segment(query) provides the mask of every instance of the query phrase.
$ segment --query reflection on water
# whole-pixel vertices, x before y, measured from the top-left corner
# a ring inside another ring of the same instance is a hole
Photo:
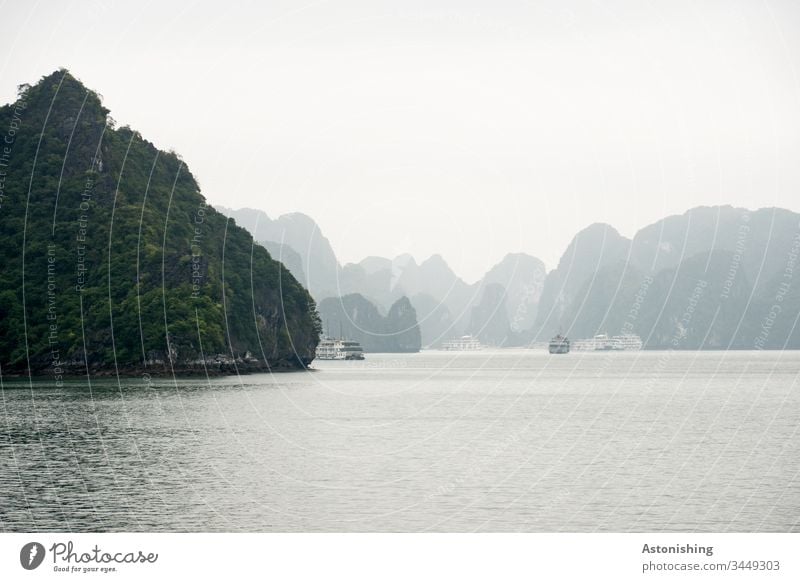
[[[60,388],[43,381],[4,380],[0,416],[0,526],[6,531],[60,530],[89,531],[799,531],[800,501],[798,422],[800,352],[760,352],[698,353],[658,352],[549,355],[522,349],[491,352],[369,356],[364,362],[316,362],[317,372],[208,379],[77,381]]]

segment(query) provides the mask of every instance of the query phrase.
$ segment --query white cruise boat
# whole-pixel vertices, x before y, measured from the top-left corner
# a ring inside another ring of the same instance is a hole
[[[625,334],[613,336],[612,340],[614,344],[614,349],[628,351],[638,351],[642,349],[643,345],[642,339],[638,335],[632,334]]]
[[[615,344],[613,340],[607,334],[603,333],[594,336],[593,340],[594,344],[594,351],[607,351],[615,349]]]
[[[576,351],[638,351],[642,349],[643,343],[640,337],[634,334],[628,334],[616,335],[612,337],[606,334],[599,334],[590,339],[585,339],[577,340],[572,343],[572,349]]]
[[[340,339],[325,338],[321,340],[316,349],[316,358],[322,360],[364,360],[364,355],[363,350],[359,342]]]
[[[483,347],[479,340],[473,336],[469,335],[466,335],[459,338],[448,340],[442,343],[442,350],[453,351],[472,351],[481,350]]]

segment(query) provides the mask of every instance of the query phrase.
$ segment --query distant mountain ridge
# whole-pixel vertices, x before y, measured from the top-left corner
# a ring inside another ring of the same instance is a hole
[[[798,308],[795,296],[799,283],[787,278],[786,269],[792,270],[792,252],[800,243],[800,215],[784,209],[766,208],[753,211],[729,206],[696,207],[680,215],[669,216],[639,230],[630,240],[608,224],[593,223],[576,234],[554,269],[548,273],[540,260],[523,253],[509,254],[476,283],[469,286],[455,274],[442,257],[436,254],[419,264],[409,255],[387,258],[373,256],[340,267],[331,248],[326,254],[329,274],[336,270],[337,276],[324,286],[332,297],[357,294],[375,306],[377,313],[385,313],[396,300],[407,296],[418,316],[422,346],[436,347],[446,340],[466,333],[477,336],[485,345],[516,346],[547,340],[560,331],[578,339],[601,333],[638,333],[649,348],[675,347],[672,337],[683,316],[676,293],[693,293],[695,282],[705,281],[704,298],[692,300],[719,317],[736,318],[735,326],[699,319],[711,326],[705,339],[696,337],[703,325],[681,328],[678,347],[730,348],[799,346],[796,327],[785,321],[785,315],[772,322],[770,303],[776,301],[794,318]],[[716,279],[725,275],[721,291]],[[318,233],[316,225],[305,230]],[[758,333],[766,325],[770,333]],[[713,292],[722,298],[713,302]],[[319,302],[327,297],[315,295]]]
[[[518,344],[535,319],[545,279],[544,265],[540,260],[522,253],[510,254],[491,269],[481,281],[470,286],[454,273],[442,256],[434,255],[419,263],[410,255],[401,255],[392,259],[370,255],[359,262],[340,265],[329,242],[313,219],[303,214],[295,213],[272,219],[263,211],[247,208],[236,210],[218,206],[218,210],[249,230],[274,258],[285,257],[284,264],[309,290],[319,305],[326,299],[355,295],[375,306],[377,313],[386,314],[400,298],[407,297],[415,309],[419,322],[423,346],[437,346],[446,340],[470,332],[491,345]],[[485,298],[486,287],[497,284],[505,290],[502,299],[494,286],[489,292],[491,296]],[[492,302],[503,301],[496,315],[488,304]],[[487,326],[490,312],[492,316],[491,332]],[[498,329],[509,330],[504,334],[498,334]],[[476,308],[482,312],[479,317],[475,312]]]
[[[681,215],[670,216],[639,230],[631,241],[612,235],[604,225],[593,225],[592,245],[581,239],[586,230],[576,236],[555,272],[548,274],[546,292],[558,298],[546,314],[543,300],[534,334],[540,340],[545,340],[558,329],[575,337],[590,337],[597,333],[638,333],[650,349],[753,349],[800,348],[797,320],[800,309],[798,294],[800,282],[794,272],[800,245],[800,215],[784,209],[764,208],[754,211],[726,206],[692,208]],[[570,269],[569,281],[561,273],[562,263]],[[601,238],[613,243],[601,247]]]

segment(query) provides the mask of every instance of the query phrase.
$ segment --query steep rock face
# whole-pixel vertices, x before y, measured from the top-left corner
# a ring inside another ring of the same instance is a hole
[[[742,319],[742,324],[737,337],[736,347],[747,349],[800,349],[800,275],[796,272],[800,250],[800,232],[798,234],[784,257],[786,267],[759,287],[760,291],[750,299],[747,310],[747,317]]]
[[[417,316],[416,311],[407,297],[402,297],[392,305],[386,317],[384,328],[389,341],[394,345],[395,351],[402,352],[419,352],[421,345],[421,336],[419,327],[417,323]]]
[[[747,319],[748,303],[753,288],[745,276],[737,277],[730,286],[726,283],[728,270],[733,256],[731,252],[718,250],[694,255],[675,267],[661,270],[653,279],[652,289],[641,311],[639,329],[647,347],[666,349],[715,349],[747,347],[747,333],[742,324]]]
[[[535,322],[547,272],[542,261],[535,257],[522,253],[513,253],[505,256],[502,261],[489,270],[481,281],[482,285],[496,284],[502,286],[506,292],[505,297],[506,313],[512,332],[518,332],[531,328]]]
[[[160,151],[130,128],[115,129],[99,97],[62,69],[23,89],[17,103],[0,108],[0,127],[17,126],[9,155],[2,161],[3,195],[0,211],[0,297],[0,354],[4,371],[48,373],[60,378],[64,373],[205,370],[244,368],[268,369],[301,367],[312,361],[320,330],[314,302],[294,278],[244,231],[207,205],[192,174],[175,154]]]
[[[484,287],[481,300],[472,309],[470,322],[468,329],[470,334],[478,337],[482,343],[494,346],[502,346],[508,343],[511,332],[511,326],[507,315],[506,300],[506,289],[499,284],[489,284]]]
[[[332,337],[342,337],[359,342],[367,353],[382,352],[386,353],[397,352],[416,352],[420,350],[421,344],[420,333],[415,310],[408,299],[403,297],[393,304],[385,317],[381,315],[375,305],[359,294],[351,294],[340,297],[324,299],[319,306],[325,334]]]
[[[730,206],[695,207],[680,215],[669,216],[638,231],[632,240],[631,259],[640,270],[654,274],[666,268],[674,268],[683,261],[697,254],[718,250],[732,252],[736,257],[737,266],[752,283],[757,292],[761,292],[766,284],[785,267],[787,249],[791,248],[794,238],[800,231],[800,215],[784,209],[774,208],[764,208],[754,211]]]
[[[568,323],[565,318],[569,311],[578,309],[593,290],[592,280],[598,269],[627,259],[630,248],[630,240],[622,236],[612,226],[597,223],[590,226],[580,232],[575,236],[562,257],[557,268],[549,273],[545,281],[538,309],[536,326],[539,339],[545,339],[560,330],[565,330]]]

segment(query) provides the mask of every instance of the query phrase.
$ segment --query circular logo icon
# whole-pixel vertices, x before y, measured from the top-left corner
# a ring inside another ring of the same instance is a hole
[[[20,552],[20,562],[23,568],[27,570],[33,570],[40,566],[45,557],[45,549],[43,545],[37,542],[29,542],[23,546]]]

